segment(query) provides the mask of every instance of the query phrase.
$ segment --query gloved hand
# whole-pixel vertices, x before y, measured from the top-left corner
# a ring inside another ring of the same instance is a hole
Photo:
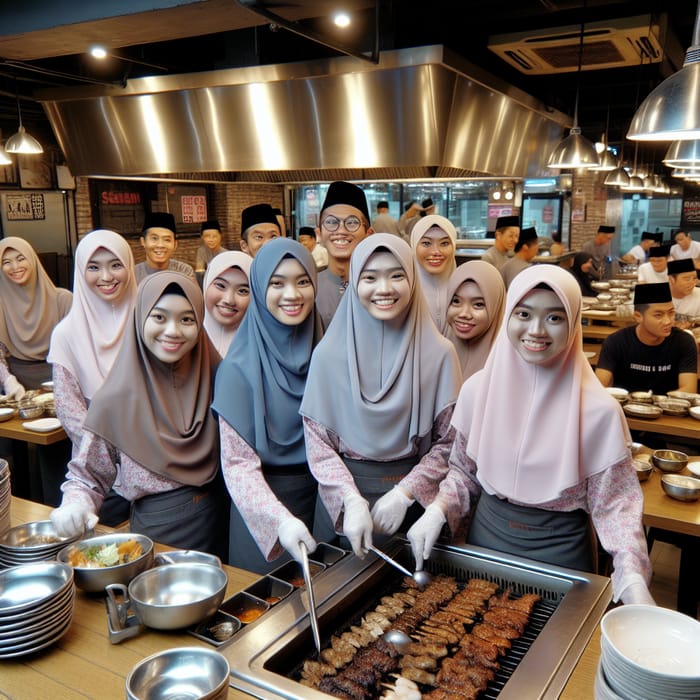
[[[416,571],[422,570],[424,559],[429,558],[431,551],[441,532],[443,526],[446,521],[446,517],[441,508],[435,504],[430,504],[426,509],[424,513],[407,532],[407,538],[411,545],[416,563]]]
[[[620,597],[622,602],[625,604],[633,604],[656,605],[656,604],[645,584],[640,582],[634,582],[627,586],[622,592]]]
[[[394,534],[398,530],[406,515],[408,509],[415,499],[410,498],[401,487],[397,485],[377,500],[371,512],[375,530],[379,533],[390,535]]]
[[[17,380],[14,375],[9,375],[4,383],[4,389],[7,399],[19,400],[23,398],[26,392],[24,387]]]
[[[98,516],[91,510],[83,505],[75,503],[70,503],[53,510],[50,514],[50,518],[57,534],[61,537],[71,537],[82,534],[87,531],[92,530],[98,521]]]
[[[363,559],[367,553],[367,547],[372,544],[373,523],[369,508],[368,502],[356,492],[345,497],[344,502],[343,533],[350,542],[355,555]]]
[[[311,552],[315,551],[317,544],[304,523],[299,519],[293,516],[289,516],[280,523],[278,530],[278,538],[282,547],[298,562],[302,562],[302,555],[300,542],[304,542],[308,551]]]

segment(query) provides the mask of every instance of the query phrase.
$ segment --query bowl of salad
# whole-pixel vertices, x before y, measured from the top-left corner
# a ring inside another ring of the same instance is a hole
[[[59,552],[57,559],[72,566],[74,570],[74,578],[76,586],[87,592],[103,592],[106,585],[114,583],[128,584],[134,577],[152,566],[154,558],[154,542],[144,535],[133,533],[113,533],[80,540],[66,547]]]

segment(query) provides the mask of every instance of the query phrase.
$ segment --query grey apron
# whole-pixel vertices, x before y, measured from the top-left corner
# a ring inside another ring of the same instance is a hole
[[[228,524],[226,516],[228,496],[222,477],[218,473],[214,480],[203,486],[184,485],[171,491],[147,496],[131,502],[130,531],[145,535],[158,542],[180,549],[190,549],[207,552],[225,558],[228,545]]]
[[[357,460],[342,456],[343,461],[352,475],[361,496],[367,500],[371,509],[379,498],[389,491],[421,460],[419,454],[387,462],[383,461]],[[314,535],[317,540],[336,544],[346,549],[351,549],[349,542],[346,538],[337,534],[334,526],[320,497],[317,499]],[[420,504],[414,502],[408,510],[407,514],[398,531],[405,532],[424,512]],[[379,546],[389,538],[384,535],[374,534],[373,539],[374,544]]]
[[[27,361],[10,356],[8,359],[8,366],[11,372],[26,390],[40,389],[42,383],[52,379],[52,365],[44,361],[36,360]]]
[[[542,509],[517,505],[482,491],[470,527],[467,539],[468,543],[576,570],[594,572],[594,545],[588,514],[582,510],[567,512],[549,511]]]
[[[263,465],[262,469],[265,480],[272,491],[282,504],[296,517],[303,521],[311,533],[314,530],[314,511],[317,495],[317,482],[309,471],[308,464],[288,466],[271,466]],[[230,541],[228,555],[228,564],[260,574],[267,574],[292,558],[286,552],[273,561],[267,561],[249,531],[245,521],[234,503],[230,500]]]

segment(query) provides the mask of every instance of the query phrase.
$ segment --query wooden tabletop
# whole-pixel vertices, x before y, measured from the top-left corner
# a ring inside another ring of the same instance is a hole
[[[41,432],[25,429],[22,424],[29,421],[15,417],[6,421],[0,422],[0,437],[13,439],[41,445],[49,445],[64,440],[67,436],[62,427],[48,432]]]
[[[13,700],[125,700],[125,680],[132,667],[144,657],[169,648],[187,646],[213,647],[184,632],[160,632],[148,629],[138,636],[115,645],[109,642],[106,609],[103,596],[87,594],[77,590],[73,621],[68,631],[60,641],[42,652],[18,659],[0,661],[0,699],[8,696]],[[11,516],[12,525],[47,519],[51,509],[47,506],[12,497]],[[239,591],[257,579],[259,575],[227,566],[228,583],[227,596]],[[250,696],[230,688],[229,700],[250,700]],[[166,551],[166,547],[156,546],[157,551]]]
[[[678,437],[687,438],[698,440],[698,446],[700,449],[700,421],[690,416],[672,416],[663,414],[659,417],[654,419],[643,419],[626,416],[628,425],[633,430]]]

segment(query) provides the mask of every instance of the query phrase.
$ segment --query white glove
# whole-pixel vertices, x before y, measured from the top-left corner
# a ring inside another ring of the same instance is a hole
[[[652,597],[646,585],[640,582],[634,582],[627,586],[622,592],[620,597],[623,604],[633,604],[656,605],[656,603]]]
[[[98,516],[91,510],[85,506],[77,503],[70,503],[53,510],[50,514],[50,518],[57,534],[61,537],[73,537],[82,534],[87,531],[92,530],[98,521]]]
[[[371,511],[372,518],[374,522],[375,531],[382,534],[392,535],[397,531],[404,519],[408,509],[415,500],[407,496],[402,488],[397,485],[377,500]]]
[[[24,387],[17,380],[14,375],[9,375],[4,383],[4,389],[6,396],[6,398],[16,400],[18,401],[23,398],[26,392]]]
[[[407,538],[411,545],[416,563],[416,570],[419,571],[423,569],[423,560],[429,558],[431,551],[441,532],[443,526],[446,521],[446,517],[441,508],[434,504],[430,504],[426,509],[424,513],[407,532]]]
[[[362,558],[367,554],[368,546],[372,544],[373,523],[369,508],[368,502],[357,493],[352,493],[344,499],[343,533],[350,542],[355,555]]]
[[[300,544],[302,541],[306,546],[309,553],[315,551],[317,544],[304,523],[299,519],[293,516],[284,519],[280,524],[278,530],[278,538],[282,547],[298,562],[302,562],[302,554]]]

